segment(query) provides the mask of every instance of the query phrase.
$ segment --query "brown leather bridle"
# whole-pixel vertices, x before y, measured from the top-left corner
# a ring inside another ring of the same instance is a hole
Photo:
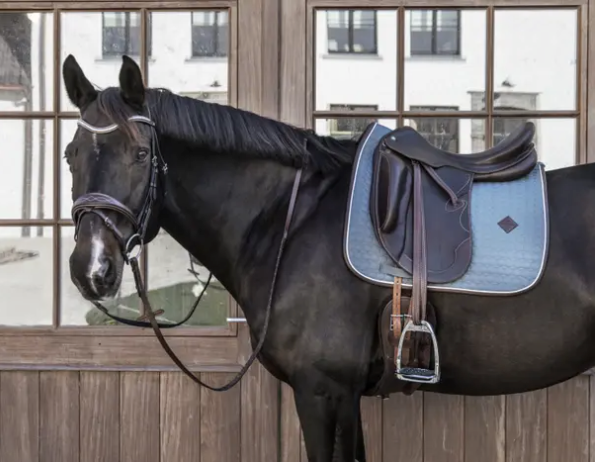
[[[277,276],[283,252],[288,235],[300,185],[302,170],[298,169],[295,176],[283,233],[275,265],[261,338],[248,360],[235,377],[224,386],[214,387],[204,383],[185,367],[166,341],[160,329],[176,327],[186,322],[193,314],[211,280],[212,272],[189,313],[183,320],[173,324],[161,324],[157,322],[156,316],[163,314],[163,310],[153,311],[141,277],[138,260],[143,248],[145,236],[150,218],[155,213],[160,165],[163,175],[167,174],[168,169],[159,150],[155,125],[149,117],[138,115],[130,117],[127,121],[147,124],[151,130],[151,170],[148,190],[142,207],[137,216],[129,207],[109,195],[95,192],[82,195],[74,202],[71,212],[75,227],[75,242],[77,238],[81,219],[87,213],[92,213],[100,217],[105,225],[117,239],[125,262],[131,266],[138,295],[142,300],[144,314],[135,320],[130,320],[113,315],[99,302],[93,301],[94,305],[110,318],[121,323],[138,327],[151,327],[164,350],[176,365],[190,378],[196,383],[214,391],[226,391],[238,383],[261,351],[268,328]],[[104,211],[113,211],[124,217],[132,225],[133,233],[126,237]],[[97,127],[87,123],[81,118],[76,121],[79,126],[95,134],[103,134],[110,133],[118,129],[118,125],[114,124],[104,127]],[[133,253],[134,247],[139,246],[137,253]]]

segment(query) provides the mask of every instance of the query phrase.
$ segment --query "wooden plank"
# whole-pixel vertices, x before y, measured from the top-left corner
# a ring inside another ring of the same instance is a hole
[[[380,398],[374,397],[364,397],[361,401],[361,407],[360,405],[362,419],[366,452],[366,462],[382,462],[383,438],[383,402]]]
[[[242,0],[238,5],[239,14],[238,31],[238,107],[258,113],[261,113],[262,96],[261,92],[262,72],[262,22],[261,18],[262,12],[262,0]]]
[[[587,103],[586,101],[587,125],[587,162],[595,162],[595,47],[584,45],[588,54],[587,86],[586,93]],[[588,29],[588,43],[591,44],[595,43],[595,0],[589,0],[588,9],[588,22],[590,27]]]
[[[119,451],[120,427],[119,412],[120,392],[118,372],[80,372],[80,462],[120,462]]]
[[[160,408],[161,420],[160,424],[161,444],[161,462],[196,462],[201,461],[200,456],[200,397],[201,388],[192,381],[181,372],[172,373],[160,373]]]
[[[587,162],[588,156],[587,150],[588,130],[588,82],[588,54],[589,48],[588,44],[589,26],[589,10],[588,5],[582,5],[578,11],[577,40],[578,59],[577,62],[577,107],[580,112],[580,116],[577,121],[577,125],[578,141],[577,146],[578,162],[583,163]]]
[[[506,440],[505,427],[505,396],[465,397],[465,407],[464,411],[465,421],[465,441],[464,457],[465,462],[474,462],[480,460],[484,462],[505,462],[505,444]]]
[[[261,405],[260,409],[261,417],[261,434],[260,451],[261,459],[253,462],[272,461],[278,461],[279,457],[279,446],[278,446],[280,435],[279,417],[280,407],[280,382],[276,379],[261,366],[259,365],[261,386],[260,390],[261,398]]]
[[[21,367],[43,365],[50,369],[56,366],[73,368],[96,367],[141,367],[145,368],[156,367],[172,367],[172,361],[152,334],[145,337],[119,337],[64,335],[64,336],[40,334],[36,336],[0,335],[0,365]],[[168,342],[180,359],[187,367],[198,368],[205,366],[237,366],[237,338],[210,337],[206,338],[192,337],[169,337]]]
[[[463,462],[464,454],[464,396],[440,395],[427,392],[424,396],[424,462]]]
[[[295,404],[293,392],[289,385],[281,383],[281,418],[280,425],[281,429],[280,434],[280,462],[301,462],[301,445],[300,441],[301,437],[301,430]]]
[[[31,371],[5,371],[0,373],[0,461],[30,461],[35,462],[39,460],[39,442],[38,438],[39,422],[39,373]]]
[[[388,400],[383,400],[383,461],[394,461],[423,462],[424,448],[424,400],[428,397],[419,391],[410,396],[399,394],[392,395]]]
[[[121,417],[120,460],[127,462],[160,462],[159,454],[160,450],[160,408],[159,403],[160,391],[159,387],[160,383],[159,372],[122,372],[120,376],[120,411]]]
[[[79,462],[79,392],[79,372],[71,371],[63,372],[45,371],[40,373],[39,398],[40,414],[39,443],[39,462]]]
[[[589,462],[595,462],[595,375],[591,375],[589,378],[589,387],[590,391],[589,400],[589,430],[590,452]]]
[[[279,116],[279,80],[280,54],[280,9],[279,0],[262,0],[262,88],[261,92],[262,104],[261,109],[262,115],[277,119]]]
[[[201,390],[201,429],[200,433],[201,453],[201,462],[240,462],[240,456],[240,395],[240,387],[235,387],[225,392],[216,392],[206,389]],[[234,375],[219,373],[202,373],[201,377],[205,383],[215,386],[222,386],[231,379]]]
[[[548,397],[547,422],[547,440],[548,462],[589,462],[589,410],[587,406],[589,399],[589,378],[580,376],[547,389]]]
[[[506,462],[543,462],[548,460],[547,453],[547,390],[539,390],[534,392],[506,396]]]
[[[247,371],[237,388],[241,386],[240,393],[241,421],[241,462],[260,462],[264,460],[275,460],[278,456],[277,442],[279,437],[278,415],[279,409],[279,382],[273,377],[259,364],[255,364]]]
[[[281,12],[281,47],[280,58],[281,62],[280,69],[280,120],[299,126],[306,126],[307,120],[305,104],[306,98],[306,76],[304,71],[307,67],[306,60],[306,43],[311,41],[306,35],[306,0],[280,0]]]

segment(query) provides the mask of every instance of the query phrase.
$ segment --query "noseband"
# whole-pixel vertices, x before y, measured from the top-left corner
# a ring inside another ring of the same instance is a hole
[[[131,209],[116,199],[106,194],[94,192],[83,195],[76,200],[71,211],[75,227],[75,242],[77,238],[81,220],[85,213],[92,213],[100,217],[105,225],[118,240],[125,262],[131,266],[137,291],[143,305],[143,314],[136,320],[125,319],[111,314],[101,303],[93,301],[94,305],[109,317],[120,323],[141,327],[152,327],[155,334],[161,345],[173,362],[194,382],[211,390],[219,392],[228,390],[238,383],[261,351],[268,329],[278,271],[293,215],[303,170],[297,169],[294,180],[282,237],[277,256],[260,340],[246,363],[234,378],[228,383],[220,387],[214,387],[201,381],[182,363],[165,340],[159,328],[172,328],[183,324],[192,316],[211,280],[212,272],[186,318],[176,323],[163,325],[156,321],[156,316],[163,314],[163,310],[153,311],[142,280],[138,262],[138,258],[142,250],[146,231],[157,196],[157,182],[160,163],[163,174],[167,174],[167,164],[163,161],[156,138],[155,124],[149,117],[134,115],[127,121],[148,124],[151,129],[151,173],[147,194],[139,214],[135,215]],[[113,211],[124,217],[133,227],[133,233],[127,238],[104,211]],[[101,127],[96,127],[79,118],[77,125],[95,134],[107,134],[119,129],[117,124]],[[138,253],[133,255],[132,250],[136,245],[140,245]],[[142,321],[148,319],[149,323]]]

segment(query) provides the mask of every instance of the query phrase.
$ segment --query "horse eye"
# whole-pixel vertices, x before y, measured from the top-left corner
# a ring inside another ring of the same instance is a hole
[[[137,159],[140,161],[142,161],[146,159],[148,155],[148,151],[146,150],[140,150],[137,154]]]

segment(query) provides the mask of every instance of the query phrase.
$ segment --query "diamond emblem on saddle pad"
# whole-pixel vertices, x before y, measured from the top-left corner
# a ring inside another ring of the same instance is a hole
[[[510,216],[506,216],[506,217],[499,221],[498,224],[507,234],[513,231],[518,225]]]

